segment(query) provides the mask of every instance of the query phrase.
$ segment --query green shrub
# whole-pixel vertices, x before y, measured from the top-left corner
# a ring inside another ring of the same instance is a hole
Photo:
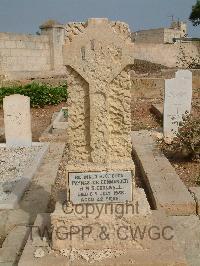
[[[68,111],[64,109],[62,109],[64,117],[64,118],[68,118]]]
[[[178,133],[176,142],[178,142],[181,149],[184,149],[188,151],[188,153],[190,153],[193,158],[199,158],[200,154],[200,117],[194,117],[191,115],[187,115],[189,116],[184,117]]]
[[[195,117],[191,115],[185,115],[187,116],[183,117],[183,122],[181,122],[177,136],[176,136],[171,145],[166,145],[164,146],[164,150],[168,152],[170,151],[177,154],[181,158],[187,157],[193,159],[200,159],[200,117]]]
[[[0,105],[2,106],[4,97],[7,96],[14,94],[19,94],[24,95],[30,97],[31,105],[33,107],[42,107],[46,105],[55,105],[63,101],[67,101],[67,86],[66,84],[55,87],[49,85],[43,84],[31,83],[24,86],[20,86],[4,87],[0,88]]]

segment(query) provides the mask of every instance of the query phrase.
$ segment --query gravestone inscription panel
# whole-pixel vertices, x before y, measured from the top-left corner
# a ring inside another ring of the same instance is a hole
[[[98,203],[117,202],[121,202],[132,201],[132,175],[131,171],[125,171],[121,172],[100,172],[78,173],[70,173],[69,178],[70,198],[73,204],[88,203]]]

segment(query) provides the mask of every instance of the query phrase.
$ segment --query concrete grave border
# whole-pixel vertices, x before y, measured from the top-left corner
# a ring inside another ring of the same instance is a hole
[[[33,147],[38,146],[42,146],[42,148],[35,157],[31,166],[30,166],[25,169],[20,181],[20,182],[17,183],[7,201],[0,201],[0,210],[7,209],[14,209],[16,208],[18,203],[22,197],[31,180],[40,166],[42,162],[44,157],[46,154],[49,148],[49,143],[45,143],[35,142],[36,143],[32,143],[32,145]],[[0,149],[6,147],[6,144],[0,144]]]
[[[134,247],[134,242],[130,243],[131,248],[125,249],[122,247],[118,249],[124,251],[124,253],[118,256],[114,256],[110,258],[106,258],[91,264],[92,265],[106,266],[111,265],[120,265],[122,266],[127,265],[150,266],[155,265],[159,266],[164,265],[180,265],[184,266],[188,265],[185,256],[179,243],[178,242],[176,235],[172,239],[167,241],[159,239],[158,247],[155,246],[155,244],[151,244],[149,247],[142,250]],[[19,266],[32,266],[39,265],[37,266],[48,265],[66,265],[70,266],[75,265],[81,265],[85,266],[90,264],[84,257],[77,258],[71,261],[63,255],[62,251],[65,251],[65,249],[59,250],[52,250],[49,242],[47,238],[42,239],[38,233],[38,228],[50,228],[50,215],[47,213],[40,213],[37,217],[34,224],[34,228],[32,234],[32,238],[35,241],[32,241],[29,236],[25,245],[18,263]],[[157,223],[159,220],[159,227],[163,228],[167,225],[171,225],[170,218],[165,215],[163,211],[153,211],[151,215],[141,217],[145,220],[144,225]],[[38,258],[34,256],[35,252],[39,249],[44,252],[44,256]],[[86,250],[84,246],[80,247],[82,248],[77,248],[79,251]],[[104,248],[103,243],[102,246],[99,250],[103,250]],[[109,249],[117,249],[113,247]]]
[[[42,142],[66,142],[67,140],[67,133],[65,132],[66,128],[64,129],[59,128],[54,128],[54,126],[53,125],[55,120],[57,120],[57,118],[60,112],[54,112],[52,116],[51,123],[41,134],[39,138],[39,141]],[[59,122],[56,124],[60,124],[65,123],[65,124],[68,122]]]
[[[157,119],[163,120],[164,106],[164,104],[162,103],[158,104],[152,104],[150,109],[151,113],[155,115]]]
[[[65,145],[64,143],[50,143],[48,151],[43,161],[41,166],[34,177],[34,181],[36,181],[37,185],[31,183],[26,194],[25,194],[20,203],[20,209],[10,210],[4,210],[7,217],[6,219],[7,221],[5,230],[2,236],[4,240],[0,249],[0,265],[17,265],[24,247],[29,240],[30,228],[35,222],[38,214],[49,211],[48,206],[52,189],[51,183],[52,185],[55,181],[59,165],[61,161]],[[30,210],[30,213],[22,217],[24,213],[23,208],[24,206]],[[33,235],[33,239],[37,240],[35,235],[38,231],[38,228],[33,228],[32,231]],[[42,189],[48,193],[41,194],[40,188],[38,192],[38,186],[44,188]],[[35,213],[34,207],[38,206]],[[52,167],[52,159],[54,163]],[[41,244],[45,242],[42,240]]]
[[[67,110],[67,107],[62,107],[58,114],[56,116],[53,122],[53,129],[57,129],[61,130],[59,129],[63,130],[67,129],[68,124],[67,120],[66,122],[60,121],[65,118],[64,115],[63,109],[64,110],[68,111]]]
[[[137,165],[140,171],[144,185],[145,185],[150,202],[153,209],[159,210],[163,209],[169,216],[177,215],[182,216],[187,216],[196,214],[196,203],[194,199],[178,175],[173,167],[168,160],[160,150],[152,136],[151,132],[145,130],[141,131],[132,131],[132,136],[133,153],[136,159]]]

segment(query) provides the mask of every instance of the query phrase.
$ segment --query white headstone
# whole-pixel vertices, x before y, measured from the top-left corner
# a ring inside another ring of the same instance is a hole
[[[165,89],[164,112],[164,134],[165,138],[169,138],[171,139],[175,137],[178,132],[179,125],[182,120],[183,120],[183,116],[187,114],[190,114],[191,110],[192,96],[192,72],[187,70],[180,70],[176,72],[176,75],[174,79],[166,80],[165,81]]]
[[[4,117],[5,132],[6,142],[6,146],[9,147],[30,147],[32,144],[31,120],[30,107],[30,98],[22,95],[14,94],[16,95],[6,96],[3,101]]]

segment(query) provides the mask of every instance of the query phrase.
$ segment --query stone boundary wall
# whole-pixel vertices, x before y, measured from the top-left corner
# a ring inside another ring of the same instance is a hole
[[[132,39],[135,43],[140,44],[140,43],[159,44],[163,44],[165,43],[170,44],[174,43],[173,39],[175,38],[179,38],[183,37],[183,32],[178,29],[164,28],[160,28],[156,29],[143,30],[133,33],[132,34]]]
[[[152,100],[152,101],[157,100],[163,101],[164,99],[165,78],[166,79],[170,79],[175,77],[175,73],[178,69],[168,69],[170,70],[163,73],[158,77],[153,77],[153,75],[150,77],[144,77],[136,75],[135,74],[134,72],[131,72],[131,93],[132,97],[136,98],[140,98]],[[197,93],[198,95],[198,91],[200,87],[200,70],[191,70],[191,71],[193,75],[193,95],[195,98]]]
[[[183,37],[183,33],[178,29],[174,29],[166,28],[164,30],[164,43],[171,43],[171,45],[174,41],[172,40],[175,38],[179,38]]]
[[[164,43],[164,28],[159,28],[161,29],[142,30],[134,33],[132,33],[132,39],[134,40],[135,44],[142,43]]]
[[[196,70],[192,70],[193,76],[193,88],[198,89],[200,89],[200,69]]]
[[[85,27],[85,23],[74,23],[76,22],[63,25],[55,25],[43,27],[41,29],[41,35],[34,35],[10,33],[0,33],[0,80],[8,79],[12,80],[50,76],[65,74],[66,70],[63,63],[63,45],[69,42],[79,34],[81,34]],[[156,38],[158,43],[139,43],[135,42],[134,55],[135,59],[143,60],[174,68],[187,68],[194,63],[200,65],[200,42],[196,41],[181,42],[177,42],[174,44],[164,44]],[[118,32],[126,34],[124,30],[124,24],[120,24],[119,22],[112,22],[111,26]],[[164,31],[161,37],[163,43]]]
[[[200,42],[188,42],[186,43],[164,44],[159,44],[135,43],[135,59],[138,59],[148,61],[154,63],[160,64],[169,67],[173,67],[186,68],[191,64],[195,62],[196,64],[200,64]]]
[[[50,43],[48,35],[42,35],[38,36],[36,35],[32,35],[9,33],[0,33],[0,74],[7,74],[10,72],[29,72],[42,71],[46,71],[50,70]]]
[[[156,99],[163,99],[164,95],[164,79],[162,78],[144,78],[136,77],[132,76],[131,79],[132,85],[131,89],[131,93],[132,97],[136,98],[151,99],[151,100]]]

